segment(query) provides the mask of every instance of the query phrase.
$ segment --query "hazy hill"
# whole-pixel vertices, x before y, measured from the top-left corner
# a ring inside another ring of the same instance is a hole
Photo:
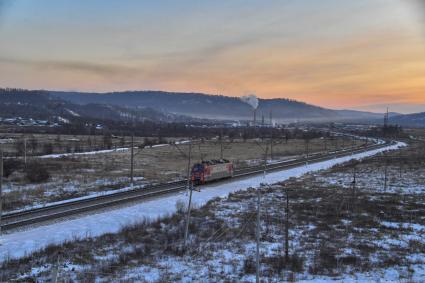
[[[236,97],[229,97],[217,95],[209,95],[198,93],[177,93],[157,91],[135,91],[104,93],[56,92],[49,92],[56,97],[78,104],[101,103],[135,108],[144,107],[150,107],[157,110],[179,114],[203,118],[224,119],[252,119],[253,115],[253,111],[251,107]],[[257,118],[259,122],[263,114],[267,120],[271,110],[273,118],[283,121],[311,120],[320,121],[330,120],[365,119],[375,119],[383,116],[380,114],[366,112],[346,110],[332,110],[288,99],[260,99],[257,111]]]
[[[389,123],[392,124],[396,124],[401,126],[420,127],[425,127],[425,112],[421,112],[421,113],[408,114],[404,115],[400,115],[394,116],[389,119]]]

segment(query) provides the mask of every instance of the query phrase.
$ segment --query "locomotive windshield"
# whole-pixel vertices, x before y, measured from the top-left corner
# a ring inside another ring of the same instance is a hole
[[[193,172],[198,172],[203,171],[203,165],[201,164],[195,164],[192,169]]]

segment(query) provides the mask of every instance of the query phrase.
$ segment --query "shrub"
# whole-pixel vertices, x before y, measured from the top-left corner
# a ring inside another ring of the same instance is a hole
[[[48,155],[48,154],[52,154],[53,152],[53,147],[52,143],[47,143],[43,145],[43,154]]]
[[[248,257],[248,258],[244,260],[243,268],[244,274],[252,274],[256,273],[256,265],[255,261],[253,257]]]
[[[23,163],[22,161],[18,159],[14,159],[10,158],[11,159],[4,159],[3,167],[3,171],[4,177],[8,177],[14,172],[22,169],[23,167]]]
[[[38,183],[46,181],[50,178],[50,175],[46,167],[41,164],[37,162],[33,162],[29,164],[28,164],[25,170],[26,176],[26,177],[29,181],[34,183]]]
[[[157,141],[155,139],[151,139],[147,138],[144,140],[144,146],[147,147],[157,144]]]

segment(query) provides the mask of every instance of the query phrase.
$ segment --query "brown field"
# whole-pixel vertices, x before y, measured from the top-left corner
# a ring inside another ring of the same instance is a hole
[[[29,155],[26,163],[36,162],[48,170],[50,177],[45,183],[30,183],[21,170],[13,173],[5,182],[5,195],[4,206],[6,210],[12,210],[35,204],[39,204],[87,195],[91,193],[119,189],[130,185],[130,149],[125,150],[94,154],[73,155],[57,158],[41,158]],[[134,161],[134,169],[135,185],[143,185],[178,180],[186,177],[188,160],[187,156],[189,145],[184,143],[177,145],[165,144],[158,146],[140,148],[136,146],[143,144],[144,138],[135,138]],[[270,147],[270,140],[260,141],[248,140],[223,141],[223,146],[219,140],[201,140],[194,142],[192,149],[192,164],[201,160],[219,159],[223,148],[223,157],[234,162],[236,168],[262,164],[264,157],[264,148]],[[273,160],[291,159],[306,153],[306,144],[304,140],[296,139],[290,139],[287,143],[283,140],[276,140],[273,144]],[[322,152],[352,145],[352,140],[339,138],[335,140],[314,139],[309,142],[309,153]],[[89,136],[61,136],[61,141],[55,149],[63,148],[68,142],[83,141],[87,140]],[[41,143],[59,140],[55,136],[35,136]],[[124,137],[125,147],[129,145],[130,137]],[[102,137],[97,137],[97,141],[101,142]],[[268,150],[268,159],[270,159],[270,150]],[[364,142],[357,141],[358,146]],[[170,137],[167,141],[174,141]],[[14,148],[10,144],[9,148]]]
[[[404,129],[404,131],[408,134],[421,139],[425,140],[425,129],[422,129],[419,128],[415,129]]]
[[[13,156],[22,155],[17,153],[18,143],[24,144],[26,141],[27,152],[28,156],[33,156],[47,154],[44,152],[46,149],[46,143],[52,146],[52,153],[61,153],[85,151],[90,151],[106,149],[103,136],[99,135],[63,135],[41,134],[24,134],[0,133],[0,145],[5,153]],[[117,148],[130,146],[131,140],[131,136],[113,136],[111,139],[111,148]],[[134,137],[134,142],[137,144],[143,143],[146,138],[140,137]]]

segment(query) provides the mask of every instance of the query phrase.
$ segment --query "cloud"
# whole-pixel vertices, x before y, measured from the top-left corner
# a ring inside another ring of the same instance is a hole
[[[55,69],[69,71],[76,71],[92,73],[103,76],[128,75],[134,74],[139,71],[138,69],[131,67],[121,65],[107,64],[101,64],[88,62],[78,61],[54,60],[30,60],[11,58],[0,58],[0,63],[20,65],[43,69]]]
[[[410,7],[410,8],[414,14],[416,14],[419,20],[420,29],[421,29],[424,36],[425,36],[425,1],[423,0],[406,0],[406,2]]]

